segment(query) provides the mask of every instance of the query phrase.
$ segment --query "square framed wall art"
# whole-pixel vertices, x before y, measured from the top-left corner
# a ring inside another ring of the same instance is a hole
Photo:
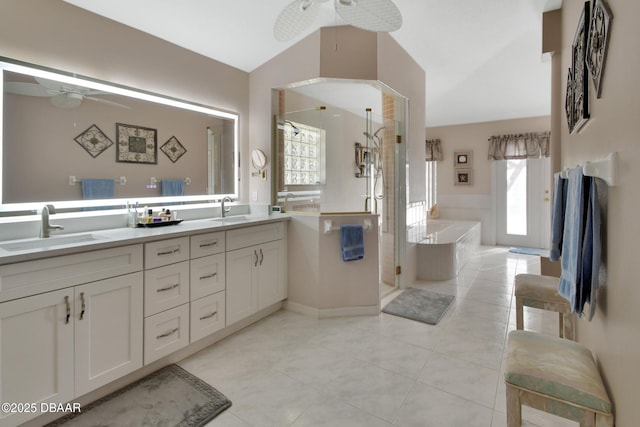
[[[470,168],[459,168],[454,170],[454,185],[473,185],[473,170]]]
[[[140,126],[116,123],[117,154],[116,161],[119,162],[157,164],[157,130]]]
[[[454,167],[459,168],[472,168],[472,163],[473,151],[458,151],[454,153]]]

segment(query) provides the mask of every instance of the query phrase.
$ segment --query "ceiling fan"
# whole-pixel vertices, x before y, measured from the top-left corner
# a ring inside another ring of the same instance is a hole
[[[378,32],[390,32],[399,29],[402,24],[402,17],[399,10],[392,0],[333,0],[335,11],[346,23],[366,30]],[[330,0],[294,0],[281,11],[274,25],[274,37],[279,41],[289,41],[310,27],[320,12],[320,3],[325,3]]]
[[[130,107],[116,102],[96,97],[96,95],[104,95],[110,93],[91,89],[85,87],[43,78],[35,77],[37,83],[19,82],[5,82],[4,87],[6,92],[22,95],[41,97],[50,97],[51,104],[60,108],[74,108],[79,106],[85,99],[116,107],[129,109]]]

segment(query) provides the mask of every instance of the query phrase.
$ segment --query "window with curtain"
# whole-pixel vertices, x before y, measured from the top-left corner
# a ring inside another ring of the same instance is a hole
[[[502,160],[521,159],[549,157],[550,153],[550,132],[540,132],[536,133],[528,133],[494,136],[489,139],[489,147],[488,160]]]
[[[425,155],[426,163],[426,204],[427,208],[433,207],[437,202],[437,161],[443,160],[443,157],[440,139],[425,140],[426,157]]]
[[[440,139],[433,139],[431,140],[426,140],[425,143],[426,155],[425,159],[427,162],[432,161],[439,161],[443,160],[443,157]]]

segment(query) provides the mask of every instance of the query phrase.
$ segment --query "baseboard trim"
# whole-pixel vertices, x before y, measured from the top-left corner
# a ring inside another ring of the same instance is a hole
[[[367,306],[345,307],[329,309],[319,309],[302,304],[290,301],[286,301],[283,307],[284,309],[304,315],[319,319],[339,317],[360,316],[377,316],[380,312],[380,305],[372,306]]]

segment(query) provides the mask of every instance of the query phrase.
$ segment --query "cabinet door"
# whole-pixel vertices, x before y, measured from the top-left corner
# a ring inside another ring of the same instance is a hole
[[[77,397],[142,367],[143,332],[143,274],[139,272],[75,287],[75,374],[75,388]]]
[[[0,304],[0,402],[36,403],[39,410],[40,402],[67,402],[74,398],[73,369],[74,358],[73,353],[73,290],[64,289],[8,302]],[[16,425],[38,415],[38,413],[7,414],[0,411],[0,425]],[[70,318],[67,323],[67,312]]]
[[[242,249],[226,252],[226,322],[227,326],[236,322],[257,312],[258,308],[257,288],[256,273],[259,260],[256,246]]]
[[[286,298],[286,287],[284,271],[284,245],[282,240],[272,242],[263,244],[258,247],[258,265],[257,269],[258,287],[258,309],[260,310],[278,302]]]

